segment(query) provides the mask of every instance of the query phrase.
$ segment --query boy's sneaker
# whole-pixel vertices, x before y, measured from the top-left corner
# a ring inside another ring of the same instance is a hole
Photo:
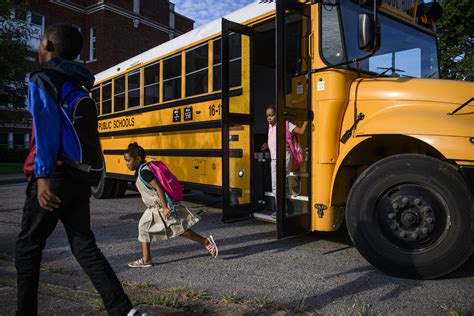
[[[127,315],[128,316],[148,316],[148,314],[143,312],[141,312],[135,308],[132,308]]]

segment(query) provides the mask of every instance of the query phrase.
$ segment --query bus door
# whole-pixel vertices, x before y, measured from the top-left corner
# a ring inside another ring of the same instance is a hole
[[[251,137],[251,124],[252,120],[249,102],[250,92],[250,71],[243,71],[244,67],[249,67],[244,62],[243,54],[250,54],[250,44],[251,28],[222,18],[222,36],[221,53],[222,69],[221,73],[222,91],[222,172],[223,222],[229,222],[251,218],[252,214],[250,184],[251,175],[250,160],[252,142]],[[230,90],[230,86],[236,86],[231,82],[237,78],[241,80],[241,88]],[[241,56],[240,62],[236,57]],[[235,101],[230,100],[231,95]]]
[[[276,19],[276,77],[277,123],[277,237],[281,238],[309,231],[310,227],[311,195],[310,179],[311,169],[311,127],[310,123],[311,119],[310,76],[310,63],[308,41],[311,32],[310,25],[309,6],[305,6],[294,0],[278,0],[277,4]],[[293,155],[286,140],[288,127],[295,135],[296,131],[292,128],[302,128],[306,121],[308,126],[305,132],[298,136],[303,156],[302,166],[295,168]]]

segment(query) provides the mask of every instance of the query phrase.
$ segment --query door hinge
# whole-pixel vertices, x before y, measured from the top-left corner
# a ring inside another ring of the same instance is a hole
[[[328,209],[327,208],[327,206],[323,204],[322,204],[317,203],[313,206],[317,209],[318,217],[321,218],[324,216],[324,210]]]

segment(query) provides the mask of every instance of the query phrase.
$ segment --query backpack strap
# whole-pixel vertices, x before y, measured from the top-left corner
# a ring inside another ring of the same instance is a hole
[[[143,168],[144,167],[148,164],[147,163],[143,163],[143,164],[139,166],[138,173],[138,177],[148,189],[153,189],[153,186],[151,184],[144,180],[142,176],[141,177],[141,172]]]

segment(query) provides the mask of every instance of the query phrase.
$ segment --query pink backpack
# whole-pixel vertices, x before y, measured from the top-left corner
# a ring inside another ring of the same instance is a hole
[[[180,183],[178,179],[172,174],[167,166],[161,161],[152,161],[147,164],[148,166],[165,191],[171,198],[173,201],[178,202],[183,200],[183,188]]]
[[[304,163],[305,160],[304,153],[301,147],[298,135],[294,134],[289,131],[289,123],[290,122],[286,121],[286,140],[291,152],[293,159],[293,161],[292,170],[296,170],[302,167]]]

